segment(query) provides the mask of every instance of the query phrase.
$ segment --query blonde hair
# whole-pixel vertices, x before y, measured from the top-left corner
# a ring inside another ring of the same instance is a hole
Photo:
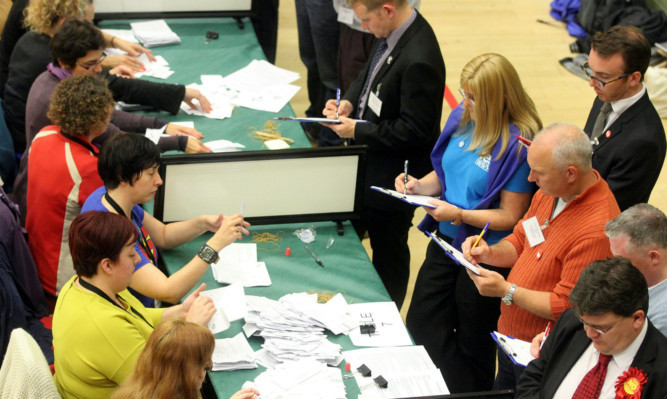
[[[215,343],[213,334],[206,328],[197,324],[181,320],[172,320],[161,324],[155,328],[138,358],[134,371],[121,385],[119,389],[112,395],[111,399],[141,399],[148,398],[157,399],[170,398],[195,399],[199,398],[200,379],[201,373],[205,367],[210,367]]]
[[[75,0],[30,0],[28,7],[24,10],[25,20],[24,25],[32,31],[43,34],[56,25],[61,18],[82,18],[84,8],[92,3],[91,1]]]
[[[537,113],[535,105],[524,89],[517,72],[510,62],[504,56],[494,53],[486,53],[478,56],[469,61],[463,69],[460,78],[461,87],[473,94],[475,99],[475,129],[473,133],[470,146],[468,150],[472,151],[479,149],[480,156],[484,157],[491,154],[499,138],[502,143],[501,150],[498,154],[498,158],[503,154],[507,147],[510,138],[509,123],[514,124],[519,130],[521,136],[530,140],[542,127],[542,123]],[[461,126],[468,124],[471,120],[470,111],[466,108],[461,120]]]

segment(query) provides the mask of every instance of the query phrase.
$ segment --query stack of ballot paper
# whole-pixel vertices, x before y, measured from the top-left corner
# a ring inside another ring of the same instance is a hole
[[[254,353],[243,334],[239,333],[235,337],[227,339],[216,339],[214,351],[212,356],[213,366],[212,371],[245,369],[253,369],[258,367],[257,363],[254,361],[255,357]]]
[[[268,368],[272,368],[281,363],[306,358],[313,358],[330,365],[338,365],[342,359],[340,352],[340,346],[327,340],[324,329],[330,329],[334,334],[347,333],[350,329],[358,327],[358,322],[348,315],[347,304],[340,293],[326,304],[318,304],[316,294],[297,293],[287,295],[276,301],[261,297],[246,296],[246,303],[248,312],[245,318],[246,324],[244,330],[247,336],[255,334],[262,336],[264,340],[263,349],[257,352],[257,362]]]
[[[368,386],[363,392],[364,396],[388,399],[425,396],[430,396],[450,394],[440,371],[435,366],[423,346],[404,346],[400,347],[370,348],[347,351],[343,353],[345,359],[350,365],[352,370],[356,370],[362,364],[366,365],[371,371],[371,376],[363,377],[360,373],[356,373],[354,377],[359,387]],[[383,375],[388,384],[386,388],[381,388],[373,384],[373,378]]]
[[[257,376],[252,383],[248,382],[242,386],[246,388],[254,386],[261,394],[262,399],[310,399],[314,398],[327,399],[346,399],[346,392],[340,369],[328,367],[314,359],[302,359],[284,363]]]
[[[151,47],[178,44],[181,42],[180,38],[172,31],[164,20],[153,20],[155,21],[135,22],[130,24],[134,35],[142,42],[145,47]]]
[[[212,299],[217,311],[208,323],[208,328],[215,334],[226,330],[230,326],[230,322],[243,318],[246,314],[246,306],[243,286],[239,284],[233,284],[226,287],[203,291],[200,295],[209,297]]]
[[[212,265],[212,272],[214,277],[218,282],[230,284],[237,283],[241,284],[245,287],[264,286],[269,286],[272,284],[265,263],[257,261],[257,247],[255,243],[232,243],[219,252],[220,260],[216,263]]]

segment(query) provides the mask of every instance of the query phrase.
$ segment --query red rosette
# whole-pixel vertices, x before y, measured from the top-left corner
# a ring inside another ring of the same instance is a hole
[[[616,391],[616,399],[640,399],[644,384],[648,381],[648,379],[645,373],[637,367],[631,367],[628,371],[624,372],[618,379],[615,385]]]

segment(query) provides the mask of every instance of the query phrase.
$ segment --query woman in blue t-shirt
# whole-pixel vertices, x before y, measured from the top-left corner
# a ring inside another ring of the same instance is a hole
[[[441,197],[431,202],[436,208],[424,208],[428,214],[419,226],[422,231],[434,231],[459,250],[466,237],[477,234],[490,221],[485,240],[495,243],[508,234],[528,208],[535,186],[527,181],[529,170],[526,160],[526,150],[520,146],[515,134],[530,140],[542,126],[533,102],[524,89],[516,70],[506,58],[497,54],[483,54],[472,59],[463,69],[460,80],[463,102],[452,111],[431,155],[434,171],[419,179],[409,176],[405,185],[403,173],[396,178],[395,188],[400,192],[407,187],[407,193]],[[416,343],[424,345],[436,365],[441,371],[452,393],[491,390],[495,371],[495,345],[489,333],[495,329],[500,310],[499,298],[482,297],[463,268],[450,259],[435,242],[431,242],[418,276],[407,318],[407,325]],[[484,266],[507,276],[510,270]]]

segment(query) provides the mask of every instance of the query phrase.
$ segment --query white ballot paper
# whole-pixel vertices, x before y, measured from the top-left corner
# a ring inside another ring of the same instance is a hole
[[[491,333],[492,337],[500,347],[510,358],[515,364],[525,367],[531,361],[535,359],[530,352],[530,347],[531,343],[526,341],[520,340],[500,333],[496,331]]]
[[[371,377],[364,377],[357,373],[354,378],[360,387],[373,384],[373,378],[382,375],[388,383],[386,388],[380,388],[376,385],[368,387],[363,391],[364,395],[388,399],[449,394],[446,384],[440,372],[433,363],[423,346],[405,346],[401,347],[368,348],[342,352],[343,356],[350,365],[352,370],[356,370],[360,365],[365,364],[372,372]]]
[[[349,333],[350,339],[355,346],[375,347],[386,346],[401,346],[412,345],[412,342],[398,310],[394,302],[376,302],[372,303],[361,303],[348,305],[349,313],[352,317],[358,320],[360,325],[374,325],[374,333],[366,333],[362,334],[360,328],[354,328]]]
[[[230,140],[221,139],[219,140],[214,140],[203,143],[208,146],[214,153],[227,152],[239,151],[246,147],[239,143],[228,141]]]
[[[261,399],[343,399],[347,397],[340,369],[329,367],[311,358],[286,362],[264,372],[255,378],[254,382],[246,382],[242,388],[254,387],[261,393]]]
[[[213,366],[212,371],[246,369],[258,368],[255,358],[254,352],[247,341],[243,334],[239,333],[235,337],[227,339],[216,339],[214,351],[212,356]]]
[[[224,331],[229,328],[230,322],[243,318],[246,314],[246,305],[243,287],[241,284],[233,284],[226,287],[210,290],[203,291],[200,295],[208,296],[212,299],[217,310],[209,322],[207,327],[215,334]]]

